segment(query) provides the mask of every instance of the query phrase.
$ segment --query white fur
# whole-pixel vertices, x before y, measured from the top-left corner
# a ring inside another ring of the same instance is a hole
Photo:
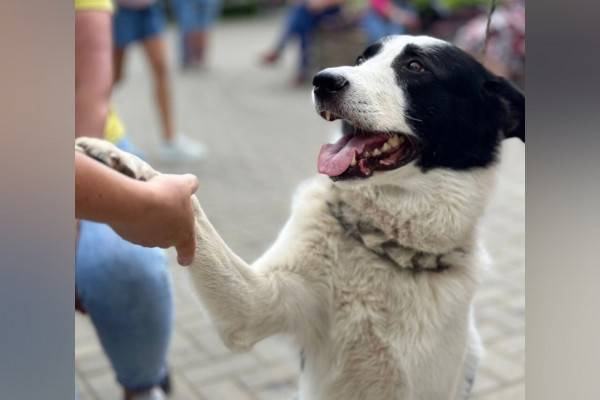
[[[487,258],[478,241],[477,227],[494,183],[495,167],[465,171],[433,170],[423,173],[411,163],[399,169],[376,173],[369,179],[333,182],[320,176],[305,183],[296,193],[291,217],[270,249],[252,265],[247,264],[229,249],[209,221],[195,197],[194,204],[198,245],[191,273],[197,292],[208,309],[225,344],[234,351],[247,351],[257,342],[269,336],[282,333],[292,335],[307,359],[300,380],[300,400],[465,400],[467,375],[475,370],[481,343],[473,321],[472,300]],[[348,74],[357,91],[348,107],[374,130],[410,131],[404,118],[391,110],[403,105],[402,91],[392,83],[391,60],[407,42],[399,38],[386,45],[380,54],[356,68],[338,69]],[[140,178],[150,178],[155,172],[148,166],[135,166],[141,162],[105,143],[91,139],[78,139],[79,149],[90,154],[126,166]],[[395,246],[385,257],[379,252],[390,242]],[[423,269],[416,270],[412,261],[418,255]],[[433,39],[415,38],[420,44],[430,43]],[[366,77],[376,76],[375,87]],[[345,224],[355,228],[353,235]],[[447,269],[436,269],[443,263]]]
[[[341,117],[348,119],[356,126],[370,131],[389,132],[401,132],[408,135],[414,134],[406,119],[415,118],[409,115],[406,109],[406,101],[402,88],[398,85],[392,65],[394,60],[402,51],[407,44],[415,44],[420,46],[447,45],[444,41],[426,36],[393,36],[386,39],[382,48],[376,56],[368,59],[360,65],[329,68],[322,71],[342,76],[350,83],[338,105],[339,109],[333,109],[334,113]]]
[[[250,267],[229,249],[207,219],[198,202],[194,199],[198,245],[195,260],[190,269],[198,293],[210,312],[225,344],[234,351],[246,351],[263,338],[280,333],[292,335],[306,356],[306,364],[300,379],[300,400],[385,400],[389,399],[406,400],[463,399],[466,381],[465,370],[474,370],[480,346],[472,315],[472,300],[486,257],[477,242],[476,225],[482,213],[493,183],[495,171],[491,168],[470,172],[435,171],[406,178],[401,184],[342,187],[320,177],[305,183],[295,197],[292,215],[272,247]],[[444,254],[451,267],[444,271],[414,271],[384,260],[347,234],[330,212],[327,204],[338,202],[360,211],[359,215],[409,248],[427,253]],[[119,152],[127,163],[139,161]],[[454,253],[455,248],[463,249],[464,253]],[[148,168],[136,168],[146,174]]]

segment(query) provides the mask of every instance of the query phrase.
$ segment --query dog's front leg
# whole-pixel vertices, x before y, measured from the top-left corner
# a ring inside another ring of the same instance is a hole
[[[262,338],[280,332],[293,332],[299,335],[312,335],[324,327],[322,310],[326,308],[326,290],[319,290],[314,282],[310,285],[304,276],[290,271],[302,260],[306,263],[306,254],[298,255],[303,251],[296,250],[285,241],[278,240],[271,250],[262,257],[259,265],[249,266],[228,248],[206,217],[196,197],[192,196],[196,221],[197,246],[195,260],[191,268],[193,280],[203,301],[207,306],[224,342],[232,349],[247,349]],[[145,162],[105,141],[91,138],[78,138],[76,142],[76,150],[88,155],[125,174],[140,180],[147,180],[159,174]],[[301,337],[301,341],[313,338]],[[278,251],[282,245],[285,251]]]
[[[314,285],[310,285],[300,274],[291,271],[287,262],[274,254],[283,254],[278,251],[270,251],[259,261],[260,265],[250,266],[233,253],[218,234],[202,210],[196,198],[193,199],[196,216],[197,248],[194,262],[190,268],[194,283],[203,302],[207,307],[224,343],[232,350],[241,351],[249,350],[256,342],[273,334],[285,332],[301,335],[319,334],[312,327],[324,325],[316,322],[322,312],[324,297]],[[289,253],[295,250],[286,247],[286,260],[296,259]],[[312,339],[304,337],[300,341]]]

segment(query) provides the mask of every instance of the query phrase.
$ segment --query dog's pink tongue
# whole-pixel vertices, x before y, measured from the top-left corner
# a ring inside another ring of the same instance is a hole
[[[318,159],[318,171],[323,174],[333,177],[343,174],[350,166],[355,155],[360,155],[368,147],[375,147],[385,142],[388,137],[384,134],[379,135],[361,136],[344,136],[334,144],[326,144],[321,147]]]
[[[344,136],[334,144],[325,144],[321,147],[318,159],[318,172],[327,175],[331,177],[338,176],[348,169],[357,150],[347,145],[351,141],[352,137],[348,136]]]

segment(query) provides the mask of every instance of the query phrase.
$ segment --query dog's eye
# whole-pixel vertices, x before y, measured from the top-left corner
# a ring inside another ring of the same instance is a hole
[[[365,57],[361,55],[362,56],[359,56],[356,60],[356,65],[360,65],[366,61]]]
[[[425,70],[424,66],[418,61],[415,60],[408,62],[407,67],[408,69],[413,72],[424,72]]]

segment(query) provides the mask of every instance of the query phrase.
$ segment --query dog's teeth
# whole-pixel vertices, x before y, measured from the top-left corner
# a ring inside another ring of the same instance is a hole
[[[354,154],[351,164],[351,166],[355,166],[357,163],[356,158],[356,154]]]
[[[370,158],[371,157],[371,153],[369,152],[365,152],[365,156],[366,158]]]
[[[388,143],[387,141],[383,146],[382,148],[383,152],[386,152],[390,150],[391,148],[391,147]]]
[[[326,111],[325,114],[325,118],[327,121],[331,121],[332,120],[331,117],[331,113],[330,111]]]
[[[373,152],[374,157],[375,156],[378,156],[382,154],[380,150],[379,149],[375,149]]]
[[[390,141],[388,141],[391,147],[395,147],[399,145],[400,143],[399,137],[396,135],[393,136],[393,137],[388,140]]]
[[[397,137],[397,140],[399,145],[403,143],[405,140],[406,139],[402,136],[398,136],[400,137]]]

